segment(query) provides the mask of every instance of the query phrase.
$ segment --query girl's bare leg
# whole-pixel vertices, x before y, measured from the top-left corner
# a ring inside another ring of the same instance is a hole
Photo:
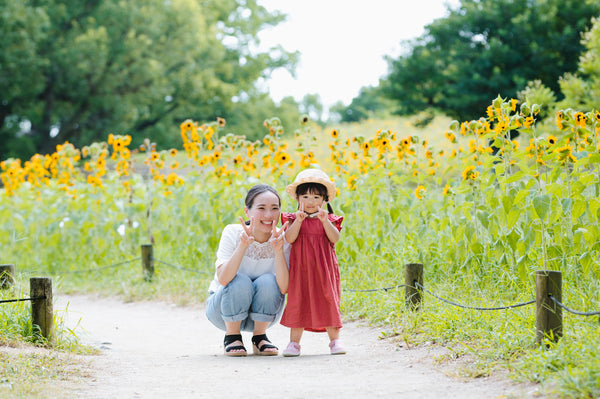
[[[329,337],[330,341],[332,341],[336,339],[339,339],[339,334],[340,328],[336,327],[326,327],[326,330]]]
[[[293,342],[299,343],[303,333],[303,328],[291,328],[290,331],[290,341]]]

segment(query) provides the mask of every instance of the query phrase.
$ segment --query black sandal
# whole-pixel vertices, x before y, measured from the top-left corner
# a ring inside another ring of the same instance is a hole
[[[272,345],[270,340],[268,339],[266,334],[262,334],[260,335],[256,335],[252,337],[253,349],[253,354],[261,356],[274,356],[278,355],[278,349],[276,346]],[[266,341],[269,342],[259,347],[260,341]],[[271,348],[277,349],[274,351],[265,351],[265,349],[269,349]]]
[[[224,340],[224,345],[225,355],[235,357],[247,356],[246,348],[242,345],[232,346],[227,346],[238,340],[243,343],[241,334],[234,334],[232,335],[225,335]],[[237,352],[230,352],[233,350],[237,350],[239,349],[243,349],[243,351]]]

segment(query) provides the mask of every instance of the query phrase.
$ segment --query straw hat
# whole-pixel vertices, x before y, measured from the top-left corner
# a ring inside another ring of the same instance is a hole
[[[334,182],[330,180],[326,173],[321,170],[317,169],[307,169],[300,172],[296,177],[295,181],[291,184],[287,186],[286,191],[291,197],[297,200],[296,189],[300,184],[307,183],[319,183],[323,185],[327,188],[327,196],[328,201],[332,201],[336,194],[336,186]]]

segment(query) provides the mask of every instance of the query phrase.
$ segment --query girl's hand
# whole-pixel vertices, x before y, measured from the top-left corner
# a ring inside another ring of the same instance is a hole
[[[242,217],[239,217],[240,222],[243,228],[243,231],[240,237],[241,239],[241,244],[247,247],[248,246],[254,241],[253,233],[253,229],[254,217],[250,217],[250,224],[246,225]]]
[[[328,211],[323,207],[319,206],[317,216],[320,221],[324,223],[328,220]]]
[[[288,222],[287,220],[279,230],[275,224],[273,224],[272,233],[270,240],[269,240],[274,250],[278,251],[283,249],[284,235],[285,229],[287,228]]]
[[[295,213],[296,219],[297,220],[301,223],[307,217],[307,213],[304,210],[304,205],[301,201],[300,203],[300,206],[297,212]]]

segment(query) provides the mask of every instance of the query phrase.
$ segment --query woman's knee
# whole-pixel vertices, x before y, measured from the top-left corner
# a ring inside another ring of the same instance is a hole
[[[266,295],[270,295],[274,297],[279,297],[282,295],[276,280],[276,275],[269,273],[267,273],[260,276],[253,281],[254,295]]]
[[[265,274],[254,280],[254,287],[253,310],[261,312],[267,312],[271,314],[276,314],[283,302],[284,296],[280,291],[274,274]]]
[[[243,314],[247,314],[251,306],[253,297],[253,285],[251,279],[247,276],[243,274],[237,274],[227,286],[223,287],[220,300],[220,311],[224,317],[228,317],[233,316],[237,318],[243,317]]]
[[[229,283],[228,285],[223,288],[223,294],[226,296],[234,296],[242,298],[251,298],[253,294],[254,289],[252,280],[248,276],[244,274],[237,274]]]

